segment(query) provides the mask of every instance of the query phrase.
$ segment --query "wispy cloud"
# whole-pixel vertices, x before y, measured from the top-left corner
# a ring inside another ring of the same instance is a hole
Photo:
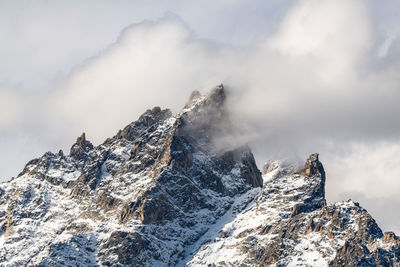
[[[377,18],[369,2],[358,0],[351,1],[303,0],[294,2],[280,21],[276,21],[275,31],[263,31],[258,28],[259,35],[253,41],[239,44],[200,38],[183,19],[170,13],[160,19],[134,24],[124,29],[117,40],[93,57],[83,62],[68,75],[54,83],[52,90],[41,92],[40,97],[25,98],[23,94],[4,92],[8,114],[0,116],[0,128],[8,127],[20,118],[22,129],[41,135],[39,144],[48,139],[50,149],[61,143],[65,149],[82,130],[87,133],[88,138],[98,143],[138,117],[147,108],[157,105],[171,108],[175,111],[182,107],[192,90],[206,90],[222,82],[227,86],[229,95],[229,107],[236,125],[245,130],[233,140],[247,141],[254,147],[259,163],[277,156],[306,158],[307,154],[319,151],[328,173],[328,197],[333,201],[350,192],[357,192],[358,196],[366,196],[364,206],[375,208],[368,199],[382,199],[389,194],[393,201],[400,201],[400,197],[394,193],[400,188],[400,184],[395,177],[400,177],[400,170],[394,158],[400,153],[399,146],[400,125],[397,118],[400,108],[397,102],[400,97],[400,67],[399,60],[400,42],[396,34],[388,36],[376,22]],[[35,107],[33,114],[18,113],[21,106]],[[396,221],[386,221],[384,225],[393,226]]]

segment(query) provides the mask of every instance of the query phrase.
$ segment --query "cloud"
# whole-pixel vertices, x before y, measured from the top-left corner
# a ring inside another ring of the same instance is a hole
[[[297,157],[303,159],[310,153],[319,151],[328,173],[328,196],[332,201],[354,192],[366,201],[362,205],[376,212],[377,206],[372,204],[378,199],[385,202],[388,196],[395,202],[400,200],[396,192],[400,186],[396,178],[400,176],[399,163],[395,160],[400,151],[400,126],[398,122],[400,91],[399,59],[400,43],[396,35],[388,39],[374,26],[370,8],[365,1],[357,0],[302,0],[296,2],[286,13],[273,35],[258,36],[252,44],[239,46],[200,38],[177,16],[169,14],[156,21],[147,21],[129,26],[122,31],[116,42],[75,68],[68,76],[54,85],[55,89],[22,105],[35,106],[35,115],[28,116],[30,124],[24,128],[34,132],[41,130],[42,140],[49,137],[52,145],[60,142],[65,149],[84,130],[89,139],[98,144],[138,117],[147,108],[158,105],[178,111],[185,103],[191,91],[196,90],[204,91],[222,82],[227,86],[229,97],[229,106],[234,122],[242,130],[240,135],[226,140],[228,144],[246,141],[252,145],[260,163],[274,157]],[[13,107],[17,107],[24,96],[15,96]],[[4,125],[15,120],[6,115],[2,120]],[[393,225],[393,216],[391,222],[385,221],[386,225]],[[4,99],[14,98],[8,95]]]
[[[343,80],[347,77],[351,79],[354,74],[354,64],[370,50],[372,42],[370,19],[367,15],[367,8],[362,1],[347,1],[343,0],[335,1],[323,0],[321,1],[313,0],[307,1],[300,1],[290,10],[282,23],[278,33],[269,42],[270,46],[285,54],[297,56],[307,56],[309,60],[313,60],[315,74],[320,78],[327,82],[332,83]]]
[[[371,34],[366,7],[359,1],[340,1],[334,5],[329,1],[301,1],[288,12],[276,34],[244,48],[237,48],[207,40],[198,39],[178,17],[169,15],[155,22],[145,22],[128,27],[121,34],[117,42],[97,56],[76,69],[55,96],[55,107],[60,108],[62,114],[80,129],[85,128],[98,142],[107,137],[116,129],[131,121],[133,115],[137,116],[150,105],[162,105],[178,109],[192,90],[208,88],[222,81],[229,86],[232,93],[232,111],[243,117],[243,121],[262,121],[278,129],[257,129],[264,132],[288,131],[287,127],[297,127],[299,131],[308,131],[306,125],[317,122],[324,127],[327,122],[333,125],[337,123],[352,124],[356,117],[345,121],[337,117],[335,104],[340,102],[351,113],[356,106],[352,106],[356,97],[364,90],[357,69],[361,59],[370,52]],[[360,130],[355,127],[350,128],[354,131]],[[334,124],[331,120],[338,120]]]
[[[232,61],[221,60],[230,49],[193,38],[190,31],[179,18],[173,15],[169,15],[156,22],[145,22],[128,27],[121,34],[117,42],[104,51],[97,57],[91,59],[73,72],[70,78],[63,83],[52,99],[53,107],[70,122],[75,124],[80,131],[84,130],[98,142],[111,135],[118,129],[135,119],[145,110],[151,106],[158,105],[172,108],[176,111],[183,106],[191,91],[205,87],[210,87],[220,82],[221,77],[226,76],[224,64],[232,64]]]
[[[400,142],[393,142],[383,141],[371,144],[359,143],[355,143],[348,145],[343,153],[338,155],[333,154],[329,160],[328,171],[332,177],[335,177],[335,182],[329,185],[330,194],[337,196],[344,191],[351,192],[364,193],[370,198],[394,198],[400,201],[398,194],[398,190],[400,187],[400,181],[399,177],[400,171]]]
[[[43,152],[50,149],[54,151],[58,148],[59,144],[56,145],[51,143],[51,138],[45,138],[36,132],[29,132],[13,130],[7,131],[9,132],[2,131],[0,137],[0,146],[2,150],[0,154],[1,169],[0,178],[0,183],[8,180],[12,177],[16,177],[22,170],[25,164],[33,158],[42,156]],[[10,177],[5,175],[10,174]]]
[[[21,117],[23,102],[22,96],[11,89],[7,88],[0,88],[0,128],[5,128],[10,127],[16,123]]]
[[[89,60],[76,69],[51,98],[57,119],[61,116],[63,122],[68,122],[76,135],[85,130],[97,144],[137,117],[146,109],[154,105],[159,105],[179,110],[192,90],[199,89],[204,91],[221,82],[228,86],[230,97],[229,107],[237,124],[245,130],[244,139],[256,145],[263,157],[272,156],[283,151],[287,154],[298,154],[303,158],[313,150],[325,151],[333,143],[345,146],[353,142],[377,142],[381,139],[393,139],[400,131],[397,121],[399,93],[396,73],[399,67],[376,56],[378,47],[368,8],[363,1],[326,1],[305,0],[298,2],[287,12],[275,34],[262,38],[248,47],[237,47],[197,38],[180,18],[171,14],[156,21],[148,21],[127,27],[121,34],[118,40],[99,55]],[[387,53],[393,53],[392,44]]]

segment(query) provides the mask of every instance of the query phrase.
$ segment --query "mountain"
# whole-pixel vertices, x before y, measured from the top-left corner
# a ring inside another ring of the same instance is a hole
[[[72,146],[69,154],[48,152],[41,157],[28,162],[18,177],[0,185],[0,266],[307,266],[400,266],[400,239],[393,233],[383,233],[374,220],[358,203],[348,201],[327,205],[325,198],[325,172],[317,154],[310,155],[303,168],[277,161],[271,162],[265,166],[262,173],[257,168],[253,154],[248,146],[228,147],[221,144],[225,135],[234,130],[225,107],[225,89],[221,84],[205,96],[195,91],[181,112],[174,116],[170,110],[157,107],[147,111],[135,121],[99,146],[94,146],[83,133]]]

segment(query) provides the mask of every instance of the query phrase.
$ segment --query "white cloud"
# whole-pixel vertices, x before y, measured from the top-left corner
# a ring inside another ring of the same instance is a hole
[[[354,74],[354,63],[367,53],[372,45],[372,41],[370,20],[367,14],[368,10],[363,1],[359,0],[352,1],[340,0],[336,1],[326,0],[304,0],[299,2],[291,9],[290,9],[282,23],[278,33],[270,40],[269,45],[279,51],[292,55],[308,56],[308,60],[314,60],[313,64],[316,69],[315,72],[330,83],[341,80]]]
[[[350,191],[364,197],[366,202],[361,205],[374,209],[371,199],[381,199],[388,196],[395,201],[400,201],[396,194],[400,185],[396,179],[400,174],[399,163],[396,157],[400,152],[398,116],[400,109],[399,43],[395,38],[384,51],[385,57],[377,57],[382,49],[382,39],[374,24],[366,2],[358,0],[340,0],[336,1],[320,0],[297,1],[288,11],[274,34],[266,36],[259,36],[252,45],[238,47],[200,38],[178,17],[170,15],[156,21],[147,21],[127,27],[116,42],[72,71],[70,75],[56,84],[55,89],[45,96],[33,98],[26,106],[35,111],[25,117],[25,129],[42,134],[40,140],[50,136],[52,148],[57,140],[65,149],[81,131],[86,131],[89,139],[99,143],[136,118],[146,109],[156,105],[172,108],[175,112],[181,108],[192,90],[205,90],[222,82],[228,87],[230,95],[229,102],[234,119],[245,132],[238,140],[247,140],[253,145],[260,162],[277,155],[306,157],[308,153],[319,152],[328,172],[328,198],[337,200]],[[16,120],[8,115],[0,118],[4,125]],[[9,103],[17,102],[21,95],[12,101],[13,96],[5,96],[0,99],[10,99]],[[385,221],[386,225],[393,225],[393,221]]]
[[[365,194],[370,198],[394,198],[400,201],[400,197],[398,193],[400,186],[400,141],[391,142],[384,141],[380,142],[367,144],[365,143],[356,143],[350,144],[345,149],[344,154],[334,154],[326,155],[332,157],[327,159],[329,163],[328,168],[329,176],[334,178],[334,183],[329,183],[329,193],[337,199],[341,192],[345,191],[350,192],[356,192]]]
[[[183,106],[190,92],[197,89],[208,88],[220,82],[229,68],[225,64],[233,65],[231,61],[224,56],[230,49],[195,39],[180,19],[169,14],[158,22],[145,22],[131,26],[124,30],[117,42],[104,51],[97,57],[90,60],[74,71],[70,77],[55,94],[52,100],[54,110],[60,109],[61,115],[76,125],[80,132],[84,130],[98,142],[115,133],[117,129],[134,120],[149,107],[156,105],[172,108],[176,111]]]
[[[338,5],[333,5],[328,1],[300,1],[289,11],[278,32],[273,36],[245,48],[236,48],[196,38],[178,17],[168,16],[155,22],[146,22],[130,26],[123,32],[117,42],[73,72],[71,76],[57,93],[54,103],[62,109],[62,114],[68,118],[81,130],[86,129],[98,142],[131,120],[151,105],[161,105],[178,109],[192,90],[205,88],[221,82],[226,83],[237,97],[233,99],[233,113],[238,111],[245,120],[261,121],[265,123],[302,122],[302,116],[309,116],[309,121],[324,120],[318,113],[335,117],[333,103],[344,98],[353,99],[360,88],[351,88],[359,81],[355,70],[360,58],[367,53],[365,43],[370,43],[370,30],[366,8],[358,1],[343,1]],[[285,47],[292,48],[301,47],[296,53],[288,53]],[[342,28],[351,22],[354,26],[348,31]],[[298,30],[299,17],[306,20]],[[320,113],[320,104],[324,104],[328,109]],[[305,101],[310,101],[306,106],[301,104]],[[315,40],[315,44],[310,44],[311,40]]]
[[[0,128],[7,128],[15,125],[21,117],[22,114],[23,100],[21,95],[11,89],[7,88],[0,88]]]
[[[346,147],[334,146],[328,151],[324,153],[323,157],[327,174],[327,197],[330,202],[337,201],[350,198],[358,202],[372,214],[384,231],[396,231],[399,235],[400,229],[398,222],[400,218],[400,213],[398,209],[400,202],[400,196],[398,193],[400,186],[400,140],[394,140],[392,141],[383,141],[375,143],[356,143],[350,144]],[[341,153],[337,151],[342,149]]]

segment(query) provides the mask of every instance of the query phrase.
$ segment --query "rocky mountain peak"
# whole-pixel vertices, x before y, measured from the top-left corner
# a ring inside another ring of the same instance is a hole
[[[144,113],[140,116],[138,120],[143,122],[146,126],[147,128],[155,124],[156,123],[166,119],[172,116],[172,112],[168,109],[163,109],[163,111],[160,107],[156,106],[151,109],[149,109]]]
[[[82,133],[81,136],[78,137],[75,143],[76,144],[73,144],[70,150],[70,156],[75,158],[78,159],[83,159],[87,153],[89,151],[93,149],[94,147],[92,143],[90,141],[86,140],[86,136],[85,133]]]
[[[86,136],[85,133],[82,133],[81,136],[78,137],[74,145],[72,146],[77,146],[83,149],[90,148],[90,149],[94,147],[93,146],[90,142],[91,141],[86,140]]]
[[[224,103],[226,99],[226,95],[224,86],[222,85],[224,84],[221,84],[217,86],[206,96],[205,101],[205,106],[216,106],[214,107],[222,106]]]
[[[281,175],[286,175],[293,174],[299,171],[299,167],[297,163],[291,161],[286,159],[282,159],[284,160],[271,160],[267,162],[263,165],[262,172],[263,176],[276,170],[278,170],[280,176]]]
[[[187,104],[191,103],[201,97],[201,93],[197,90],[196,90],[192,92],[186,105],[189,105]]]
[[[176,116],[179,121],[179,125],[178,130],[179,134],[185,136],[189,139],[194,140],[198,145],[198,149],[206,150],[210,153],[215,154],[226,152],[230,150],[238,148],[233,146],[226,149],[221,149],[221,143],[226,137],[226,133],[231,132],[234,127],[225,108],[225,102],[226,96],[224,86],[221,84],[212,89],[207,95],[202,95],[198,92],[193,92],[192,96],[181,112]]]
[[[121,139],[121,138],[129,141],[133,141],[145,131],[158,123],[163,121],[171,117],[172,117],[172,113],[170,109],[162,109],[157,106],[147,110],[139,117],[137,121],[135,121],[128,125],[122,130],[118,131],[117,135],[112,138],[105,141],[105,144],[109,144],[116,140]]]
[[[205,112],[206,115],[216,116],[216,114],[220,114],[223,110],[226,97],[224,85],[220,84],[211,90],[207,95],[203,95],[198,91],[193,91],[191,95],[182,112],[182,114],[186,114],[188,116],[194,116],[192,115],[198,116],[201,112],[202,116]]]
[[[325,172],[322,164],[319,160],[319,155],[318,153],[314,153],[309,156],[305,164],[304,171],[305,175],[310,176],[318,176],[324,179],[325,179]]]
[[[296,165],[278,161],[271,161],[260,174],[250,147],[230,145],[222,150],[215,150],[216,140],[230,130],[231,123],[224,107],[226,97],[224,86],[218,85],[206,96],[195,91],[182,111],[173,115],[170,110],[157,107],[145,111],[142,115],[99,146],[92,146],[83,133],[71,148],[70,155],[46,153],[41,157],[30,161],[18,177],[0,185],[0,266],[264,266],[384,266],[397,266],[400,262],[400,240],[394,233],[383,233],[371,216],[355,202],[347,201],[327,205],[325,198],[325,171],[317,153],[310,155],[301,171]]]
[[[398,243],[399,238],[392,233],[383,233],[371,216],[358,204],[350,200],[327,205],[323,195],[325,176],[317,154],[313,154],[307,159],[304,170],[293,172],[293,168],[282,161],[275,161],[269,162],[263,175],[264,183],[262,190],[256,197],[255,201],[251,203],[231,221],[223,225],[219,238],[213,238],[211,234],[204,237],[203,242],[195,256],[190,258],[188,266],[365,266],[398,266],[400,249]],[[238,202],[233,206],[241,206]],[[249,192],[246,196],[251,198]]]
[[[319,160],[319,154],[317,153],[312,153],[307,159],[304,167],[305,168],[300,171],[300,174],[305,176],[312,177],[318,177],[320,182],[319,183],[319,187],[315,187],[315,196],[318,196],[320,200],[320,204],[318,205],[324,205],[326,201],[325,198],[325,179],[326,181],[325,171],[323,165]]]

